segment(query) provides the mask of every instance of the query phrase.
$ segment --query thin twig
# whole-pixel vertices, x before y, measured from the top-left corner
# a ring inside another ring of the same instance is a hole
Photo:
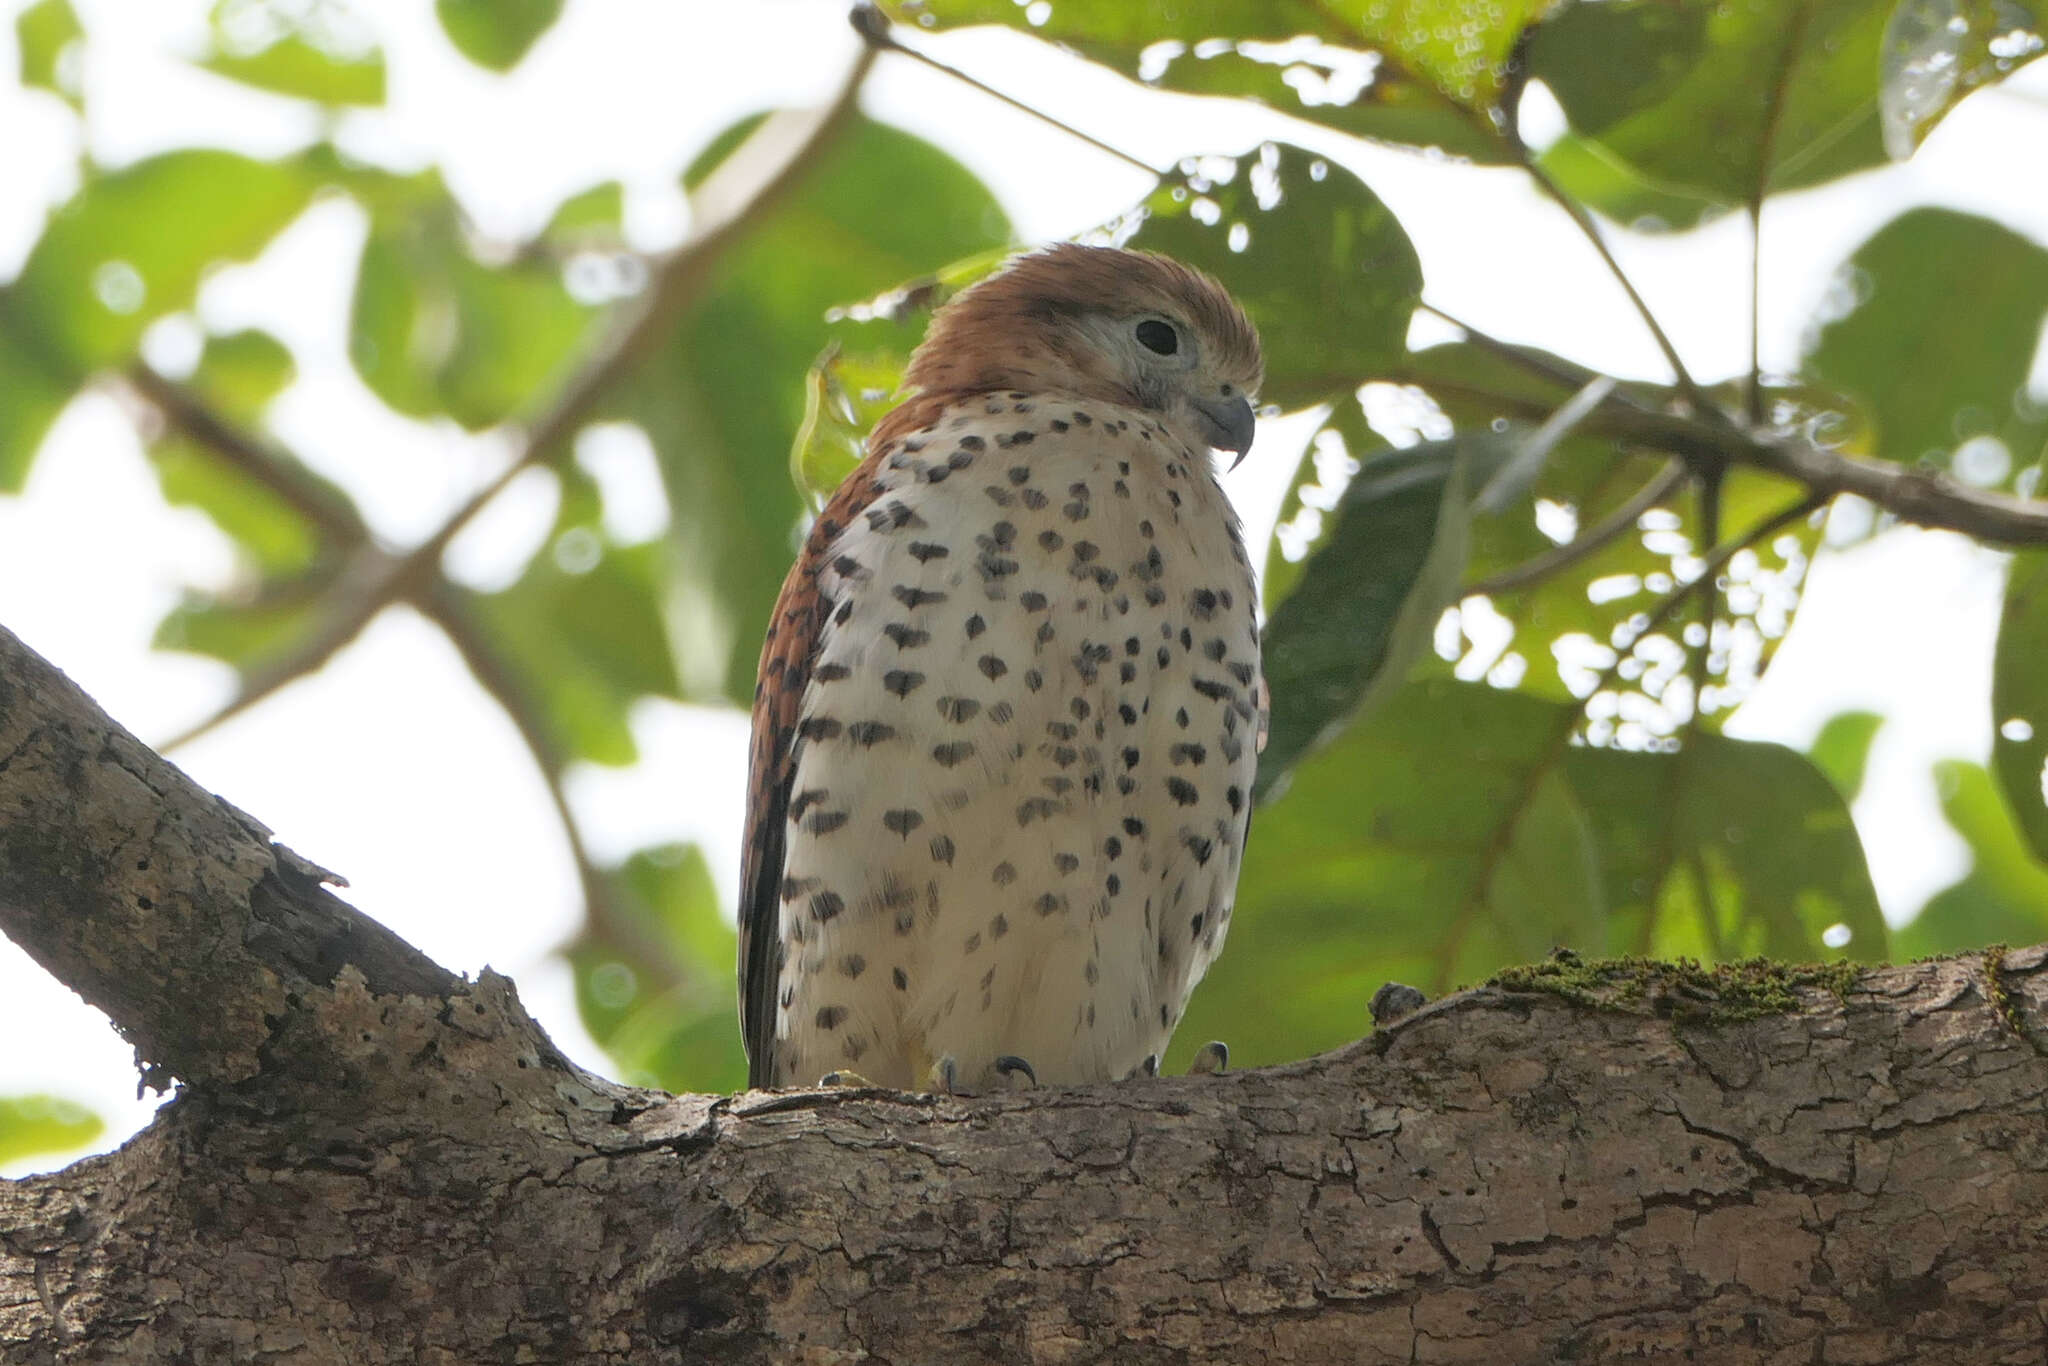
[[[1548,578],[1588,558],[1634,528],[1642,515],[1668,497],[1686,477],[1685,462],[1674,459],[1624,503],[1572,541],[1460,589],[1460,597],[1495,595],[1513,591]]]
[[[1811,14],[1811,4],[1799,4],[1786,27],[1779,60],[1767,97],[1764,126],[1758,140],[1756,176],[1746,206],[1752,233],[1750,284],[1751,303],[1750,360],[1746,389],[1746,413],[1752,425],[1762,426],[1763,408],[1760,351],[1761,222],[1791,75]]]
[[[367,542],[370,532],[354,507],[295,459],[271,447],[213,409],[188,388],[157,373],[139,359],[124,371],[125,381],[137,395],[153,406],[170,427],[207,447],[236,470],[282,499],[326,536],[344,548]]]
[[[1114,158],[1155,177],[1162,175],[1159,168],[1024,101],[1003,92],[967,73],[903,43],[895,35],[885,16],[870,5],[856,5],[851,16],[853,25],[871,51],[887,51],[905,56],[1029,116],[1056,128]]]
[[[1425,299],[1416,306],[1463,332],[1474,345],[1516,366],[1533,376],[1567,389],[1577,389],[1596,377],[1597,372],[1564,359],[1514,344],[1493,336]]]
[[[1594,248],[1645,324],[1665,358],[1679,387],[1699,415],[1712,419],[1721,413],[1695,382],[1669,337],[1612,252],[1589,212],[1550,177],[1524,146],[1521,150],[1523,167],[1543,192],[1558,204]]]
[[[418,604],[442,629],[482,688],[499,704],[518,731],[539,770],[575,864],[590,925],[630,955],[637,971],[652,979],[650,994],[660,994],[686,984],[686,977],[669,948],[625,915],[604,875],[585,846],[562,779],[568,758],[549,731],[540,702],[532,696],[516,669],[506,660],[458,589],[438,576]]]
[[[1846,455],[1791,434],[1756,435],[1729,427],[1712,426],[1684,416],[1623,409],[1610,405],[1589,418],[1584,430],[1677,455],[1699,466],[1718,460],[1762,469],[1794,482],[1823,497],[1854,493],[1907,523],[1960,532],[1990,544],[2011,547],[2048,545],[2048,505],[1970,486],[1945,473]]]
[[[283,655],[246,678],[236,696],[218,712],[179,736],[174,744],[187,743],[323,665],[387,606],[425,596],[450,541],[525,469],[556,456],[563,442],[587,419],[609,389],[667,334],[675,320],[708,286],[721,259],[800,178],[856,112],[858,93],[874,61],[875,49],[865,47],[829,106],[806,114],[773,114],[718,166],[692,197],[699,216],[690,238],[655,264],[652,287],[618,316],[609,332],[529,426],[507,468],[453,513],[429,538],[399,556],[368,545],[358,552],[313,630]]]

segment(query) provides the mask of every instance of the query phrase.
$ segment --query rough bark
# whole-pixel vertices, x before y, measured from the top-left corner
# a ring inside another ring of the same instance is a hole
[[[1709,1362],[2031,1362],[2048,1357],[2048,949],[1920,963],[1796,988],[1790,1009],[1730,1024],[1653,986],[1639,1007],[1490,987],[1442,1000],[1343,1050],[1298,1065],[1230,1075],[958,1100],[861,1091],[666,1097],[591,1077],[553,1050],[502,977],[454,978],[320,889],[322,875],[123,733],[62,677],[0,630],[0,927],[109,1014],[182,1091],[124,1150],[0,1188],[0,1361],[51,1362],[1548,1362],[1623,1358]]]

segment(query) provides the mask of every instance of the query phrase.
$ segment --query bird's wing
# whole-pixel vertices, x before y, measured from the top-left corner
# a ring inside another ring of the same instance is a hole
[[[781,589],[762,647],[754,702],[739,915],[738,981],[743,1042],[749,1057],[749,1086],[772,1085],[781,946],[780,915],[788,805],[799,743],[796,732],[821,633],[834,604],[824,596],[819,576],[833,542],[875,496],[875,462],[871,458],[850,475],[820,514]]]

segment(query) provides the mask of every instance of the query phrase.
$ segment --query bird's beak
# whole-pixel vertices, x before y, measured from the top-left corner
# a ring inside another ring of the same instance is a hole
[[[1241,396],[1196,400],[1193,405],[1204,429],[1204,437],[1213,448],[1234,452],[1237,457],[1230,468],[1235,469],[1251,447],[1255,431],[1255,415],[1249,400]]]

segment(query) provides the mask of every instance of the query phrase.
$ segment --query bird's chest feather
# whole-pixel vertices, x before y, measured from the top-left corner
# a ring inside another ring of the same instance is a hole
[[[912,1067],[937,1052],[1028,1055],[1045,1080],[1087,1080],[1128,1071],[1163,1044],[1227,928],[1252,786],[1258,653],[1252,580],[1234,518],[1206,463],[1142,413],[1099,404],[1009,397],[953,410],[885,456],[876,496],[836,542],[819,578],[829,609],[799,723],[783,894],[782,1032],[797,1068],[853,1065],[882,1081],[883,1060]]]

